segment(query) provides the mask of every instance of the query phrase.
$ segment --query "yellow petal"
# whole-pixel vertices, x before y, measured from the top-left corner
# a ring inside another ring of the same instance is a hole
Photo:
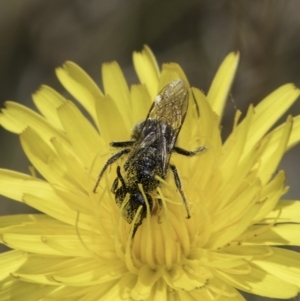
[[[124,117],[124,122],[128,129],[131,129],[132,123],[130,119],[131,111],[131,106],[129,89],[125,78],[122,72],[120,66],[115,62],[110,63],[102,64],[102,75],[105,94],[110,96],[114,101],[118,107],[118,110],[122,112]],[[111,124],[113,121],[111,119]]]
[[[40,255],[34,255],[29,258],[28,262],[17,271],[14,275],[21,278],[26,281],[55,285],[78,286],[85,286],[105,283],[121,277],[127,272],[123,262],[116,259],[114,261],[103,263],[100,259],[80,257],[71,258],[65,257],[49,257],[48,262],[44,260],[45,258]]]
[[[1,228],[0,233],[1,233],[0,242],[6,245],[11,248],[17,249],[21,249],[27,252],[38,253],[38,254],[59,255],[64,255],[64,253],[61,253],[48,246],[42,242],[42,237],[39,235],[32,235],[9,233],[3,233],[3,231]]]
[[[87,250],[81,242],[79,238],[76,234],[71,235],[61,235],[57,234],[53,235],[42,234],[28,234],[30,230],[35,230],[29,228],[27,232],[21,231],[21,233],[16,233],[17,231],[13,226],[8,228],[0,229],[1,236],[0,238],[0,242],[3,243],[12,248],[18,249],[22,248],[24,251],[33,253],[38,254],[51,255],[70,256],[89,257],[91,251],[95,251],[97,249],[97,245],[96,240],[93,244],[89,235],[82,235],[82,239],[89,245],[90,249],[91,250]],[[39,227],[38,222],[34,227]]]
[[[20,300],[25,301],[40,300],[49,294],[56,290],[56,286],[38,286],[35,284],[20,281],[16,278],[10,277],[11,280],[6,281],[5,283],[1,284],[0,297],[0,301],[16,301]],[[71,300],[74,301],[76,300]]]
[[[293,124],[286,150],[287,151],[293,147],[300,142],[300,116],[295,116],[297,117],[293,117]],[[274,129],[268,136],[269,137],[274,141],[278,140],[279,138],[282,134],[282,130],[285,126],[285,123],[282,124]]]
[[[52,125],[44,118],[38,114],[31,110],[26,107],[14,102],[6,102],[6,108],[2,110],[2,114],[0,114],[0,124],[6,129],[15,133],[19,134],[23,131],[28,127],[31,127],[43,137],[45,142],[49,144],[52,137],[58,137],[61,139],[66,141],[66,135],[61,131],[56,128]]]
[[[7,170],[0,169],[0,193],[5,196],[20,202],[24,202],[32,207],[45,213],[46,214],[71,225],[75,225],[77,218],[77,212],[70,209],[66,204],[64,200],[57,195],[50,184],[44,181],[31,177],[27,175]],[[80,215],[80,220],[79,224],[81,228],[90,229],[91,225],[91,219],[90,215],[86,215],[82,212]]]
[[[66,169],[64,177],[65,181],[65,186],[69,188],[70,191],[74,191],[76,188],[76,194],[81,194],[77,191],[80,190],[84,193],[89,192],[90,182],[90,178],[85,169],[71,149],[66,147],[56,139],[52,139],[52,143],[54,147],[56,152],[63,162]]]
[[[281,279],[284,274],[283,280],[289,283],[296,285],[300,290],[300,281],[299,283],[300,275],[300,254],[296,252],[289,250],[278,248],[271,248],[274,253],[272,256],[258,260],[254,260],[253,263],[254,264],[264,271]]]
[[[132,85],[131,90],[132,111],[132,115],[133,125],[137,124],[136,123],[146,119],[148,113],[151,106],[153,100],[150,97],[145,85]]]
[[[219,164],[220,164],[220,169],[224,177],[229,179],[236,173],[236,169],[239,162],[244,152],[245,146],[247,139],[248,132],[254,116],[253,108],[250,106],[248,110],[247,114],[243,122],[236,127],[228,138],[223,145],[223,154],[222,159]]]
[[[87,294],[82,299],[82,301],[97,300],[123,300],[130,300],[130,294],[136,278],[136,276],[132,274],[128,273],[128,274],[121,278],[121,280],[110,281],[99,286],[92,286]]]
[[[0,193],[5,196],[11,199],[21,202],[23,195],[25,191],[32,193],[36,192],[37,194],[44,193],[44,189],[50,188],[49,183],[39,179],[32,177],[28,175],[16,172],[10,170],[0,169]]]
[[[229,274],[225,274],[224,272],[218,271],[217,274],[222,279],[229,284],[237,288],[247,292],[271,298],[282,298],[286,299],[295,297],[298,292],[297,286],[286,282],[282,277],[278,278],[271,274],[267,273],[253,265],[252,266],[251,273],[247,275],[237,274],[239,275]]]
[[[283,245],[300,246],[300,235],[299,237],[300,225],[298,224],[278,224],[270,228],[265,226],[254,226],[249,228],[239,239],[241,241],[246,241],[242,244],[249,245]]]
[[[205,152],[201,153],[193,158],[186,158],[180,157],[180,161],[184,159],[186,163],[180,165],[188,168],[185,173],[191,179],[190,183],[201,183],[204,188],[207,185],[211,186],[210,180],[212,174],[216,175],[218,164],[222,149],[221,150],[222,143],[220,135],[220,130],[217,122],[218,118],[212,110],[203,93],[199,89],[192,88],[192,92],[195,98],[189,105],[192,112],[193,110],[195,114],[194,116],[190,116],[193,123],[192,127],[188,127],[188,123],[184,123],[178,138],[178,146],[189,149],[194,150],[204,145],[207,149]],[[201,172],[194,166],[201,166],[203,171],[209,170],[212,172]],[[199,108],[200,118],[198,116],[197,107]],[[184,170],[185,169],[181,169],[181,173],[184,174]]]
[[[166,63],[164,64],[163,64],[161,73],[156,93],[157,95],[159,91],[160,91],[168,84],[172,81],[178,78],[182,79],[188,86],[188,80],[184,72],[180,66],[176,63]]]
[[[103,145],[103,141],[92,126],[79,110],[74,104],[70,102],[65,102],[67,103],[60,107],[58,111],[60,119],[71,143],[74,149],[76,154],[81,161],[85,167],[90,168],[94,159],[100,151]]]
[[[152,52],[149,47],[145,45],[143,50],[140,52],[134,52],[133,55],[133,60],[134,66],[138,76],[141,83],[146,85],[149,94],[152,100],[153,99],[154,99],[157,94],[158,90],[159,73],[159,68]]]
[[[48,298],[45,298],[45,301],[60,300],[70,301],[74,301],[83,300],[84,296],[91,290],[90,286],[77,287],[67,286],[60,286],[59,288],[55,287],[56,289],[52,292],[50,293]]]
[[[155,284],[151,292],[151,296],[149,297],[149,301],[162,300],[171,300],[172,297],[168,297],[167,289],[168,289],[167,285],[165,283],[162,279],[159,279]]]
[[[299,96],[300,92],[293,84],[287,84],[277,89],[260,102],[255,108],[255,113],[254,117],[247,139],[247,144],[246,149],[251,149],[267,132],[275,123],[287,110],[296,100]]]
[[[108,95],[100,98],[96,103],[96,109],[98,125],[100,132],[100,134],[104,141],[110,142],[112,141],[116,141],[129,140],[132,127],[132,124],[130,127],[126,124],[122,112],[118,107],[115,101]]]
[[[160,277],[161,276],[159,271],[152,270],[149,266],[145,265],[139,270],[139,274],[137,280],[137,282],[134,287],[131,293],[131,297],[135,300],[140,300],[147,299],[150,297],[153,286]]]
[[[300,223],[300,201],[282,200],[280,201],[279,201],[276,207],[276,208],[264,217],[263,221],[265,222],[267,221],[271,222],[276,220],[277,223],[285,223],[289,222],[294,223]]]
[[[238,64],[239,58],[239,53],[230,53],[224,60],[218,70],[214,78],[208,93],[207,96],[208,101],[209,101],[214,112],[221,117],[223,114],[224,108],[232,83],[233,79],[235,75]]]
[[[66,102],[66,99],[61,95],[51,88],[47,86],[41,86],[39,90],[35,93],[32,96],[34,102],[36,106],[39,110],[46,118],[52,125],[60,129],[61,130],[63,130],[63,128],[57,113],[57,109]]]
[[[93,260],[86,258],[76,258],[75,260],[71,260],[65,267],[64,269],[60,268],[60,271],[54,272],[52,275],[56,281],[65,285],[77,286],[88,285],[105,284],[120,278],[125,274],[126,274],[127,270],[123,262],[119,260],[115,260],[115,262],[110,262],[106,264],[102,264],[98,261],[94,259]]]
[[[24,151],[28,158],[45,179],[49,181],[54,183],[60,179],[65,173],[66,169],[61,159],[49,145],[31,128],[27,128],[20,136],[20,140]]]
[[[206,247],[209,248],[215,249],[219,247],[223,247],[224,246],[231,241],[236,239],[240,235],[252,224],[253,219],[257,214],[260,208],[259,204],[254,204],[256,205],[251,206],[247,212],[243,212],[243,215],[240,215],[238,220],[234,223],[230,224],[230,221],[227,226],[212,234],[209,242]],[[253,200],[256,195],[257,191],[257,186],[260,183],[254,183],[251,193],[246,193],[245,191],[246,203]],[[239,212],[244,209],[239,205]],[[239,202],[241,205],[241,200]]]
[[[266,137],[266,139],[270,138],[267,146],[261,156],[258,169],[258,175],[262,182],[262,183],[266,183],[270,179],[280,162],[286,150],[292,128],[293,123],[293,119],[289,116],[284,126],[281,130],[281,136],[278,137],[278,139],[272,139],[272,133],[270,133],[270,137]]]
[[[257,215],[253,220],[253,222],[259,222],[266,216],[267,216],[270,211],[274,209],[274,208],[278,202],[279,199],[286,191],[285,187],[286,175],[283,171],[281,171],[267,184],[263,186],[263,188],[259,196],[259,198],[258,202],[262,202],[260,210]],[[274,222],[275,220],[271,221]]]
[[[43,197],[39,197],[34,195],[24,194],[23,199],[24,203],[28,204],[30,206],[39,210],[52,217],[57,219],[70,225],[76,225],[78,217],[78,213],[70,209],[70,207],[65,204],[63,199],[59,198],[54,192],[51,196],[51,193],[49,193]],[[87,214],[81,213],[80,216],[79,227],[85,229],[91,229],[92,223],[91,216]]]
[[[10,274],[11,273],[17,269],[26,262],[28,256],[25,252],[17,250],[12,250],[14,251],[10,251],[0,254],[0,264],[1,268],[0,281],[9,276]],[[1,223],[1,218],[0,221]]]
[[[99,97],[103,96],[102,92],[92,79],[86,74],[86,72],[73,62],[68,61],[61,67],[56,69],[56,74],[58,78],[62,84],[65,88],[74,98],[78,100],[91,116],[96,121],[95,108],[95,103]]]
[[[73,241],[81,245],[78,250],[78,256],[81,250],[85,249],[84,253],[88,252],[87,251],[82,244],[73,226],[60,222],[49,217],[50,216],[36,214],[28,216],[24,215],[14,216],[6,216],[0,218],[0,223],[4,225],[6,222],[6,226],[2,226],[0,230],[1,236],[1,241],[5,244],[13,247],[17,249],[23,244],[24,246],[23,250],[34,253],[54,255],[68,255],[67,251],[64,253],[59,249],[57,253],[49,242],[50,240],[58,242],[61,241],[61,244],[65,244],[65,248],[69,247]],[[80,233],[83,238],[90,232],[80,229]],[[66,242],[63,242],[64,238]],[[35,247],[37,251],[34,251]]]

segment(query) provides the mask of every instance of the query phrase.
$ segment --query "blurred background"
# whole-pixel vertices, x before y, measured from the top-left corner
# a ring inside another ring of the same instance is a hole
[[[174,61],[180,64],[186,72],[191,84],[206,92],[220,63],[230,51],[241,51],[241,60],[236,79],[232,88],[231,99],[227,104],[223,126],[224,137],[231,130],[236,107],[244,112],[250,103],[255,104],[280,85],[291,81],[300,88],[300,20],[299,16],[300,0],[283,1],[279,0],[163,0],[88,0],[18,0],[10,1],[0,0],[0,94],[1,108],[6,100],[13,100],[32,107],[31,94],[42,84],[50,85],[61,93],[65,93],[55,76],[54,69],[68,60],[74,61],[86,70],[101,87],[101,66],[103,62],[115,60],[119,62],[130,83],[136,83],[137,79],[132,66],[132,51],[142,49],[144,43],[151,47],[159,63]],[[17,136],[6,132],[0,128],[0,167],[27,172],[29,164],[22,152]],[[300,147],[290,150],[279,167],[287,171],[287,184],[291,186],[288,197],[300,200],[300,166],[298,156]],[[24,205],[0,198],[0,215],[33,211]],[[295,115],[300,113],[300,101],[288,112]]]

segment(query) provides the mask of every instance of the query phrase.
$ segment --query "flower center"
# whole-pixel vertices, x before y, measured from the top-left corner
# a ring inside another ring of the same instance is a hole
[[[183,204],[173,203],[167,202],[165,196],[161,196],[160,200],[155,199],[153,208],[151,212],[146,211],[146,217],[142,220],[142,224],[138,228],[134,236],[132,236],[134,224],[128,224],[122,217],[121,208],[120,213],[119,230],[117,234],[119,243],[122,247],[123,254],[128,268],[133,267],[138,268],[146,264],[154,270],[159,266],[165,266],[168,270],[178,263],[182,262],[182,259],[187,257],[190,251],[191,239],[190,220],[186,218],[186,213]],[[161,193],[160,187],[158,190]]]

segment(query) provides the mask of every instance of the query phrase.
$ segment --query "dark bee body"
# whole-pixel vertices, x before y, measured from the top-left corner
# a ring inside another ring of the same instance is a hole
[[[165,86],[155,99],[151,107],[147,117],[143,122],[137,124],[132,133],[132,140],[120,142],[112,142],[111,146],[123,148],[120,152],[117,153],[108,160],[100,173],[94,189],[94,193],[107,167],[123,155],[128,153],[128,158],[124,165],[124,172],[122,176],[120,166],[117,167],[117,176],[112,187],[112,191],[115,195],[115,200],[119,207],[124,206],[122,214],[124,218],[128,223],[132,222],[137,211],[140,206],[142,207],[141,211],[134,226],[133,236],[147,214],[147,205],[139,186],[141,184],[151,211],[153,207],[153,200],[150,193],[156,189],[160,183],[156,176],[166,179],[169,166],[173,172],[175,183],[182,197],[187,213],[187,219],[190,215],[187,202],[182,189],[176,166],[169,164],[170,156],[173,151],[186,156],[192,156],[203,150],[203,146],[194,151],[188,151],[175,146],[178,135],[186,115],[188,104],[188,89],[185,83],[180,79],[176,79]],[[125,205],[122,204],[128,193],[129,199]]]

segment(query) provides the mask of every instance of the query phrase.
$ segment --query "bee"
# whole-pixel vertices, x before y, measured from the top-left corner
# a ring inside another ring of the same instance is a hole
[[[128,156],[121,173],[121,167],[117,166],[116,170],[117,176],[113,183],[111,190],[115,197],[116,204],[121,208],[123,204],[122,214],[123,218],[130,224],[131,224],[140,206],[141,210],[134,225],[132,237],[134,236],[138,228],[142,223],[147,214],[147,202],[151,212],[154,206],[154,202],[151,194],[161,183],[156,176],[166,180],[169,168],[172,172],[174,177],[175,184],[181,196],[187,214],[186,219],[191,217],[187,200],[183,191],[181,181],[176,166],[169,162],[172,152],[191,157],[206,149],[202,146],[193,151],[186,150],[175,145],[179,133],[187,113],[189,93],[187,85],[180,79],[175,79],[164,87],[155,98],[153,103],[145,120],[136,124],[132,132],[131,140],[127,141],[116,141],[109,143],[113,147],[122,149],[112,156],[105,164],[98,176],[93,192],[95,193],[101,179],[108,167],[124,155]],[[144,191],[144,197],[139,187],[141,184]],[[129,200],[123,205],[125,199],[128,194]]]

